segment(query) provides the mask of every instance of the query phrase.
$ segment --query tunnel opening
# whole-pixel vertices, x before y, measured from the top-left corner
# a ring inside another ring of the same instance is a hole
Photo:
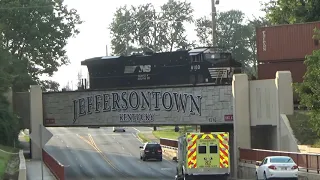
[[[277,143],[276,145],[277,139],[277,130],[276,126],[266,125],[260,125],[258,126],[251,126],[251,146],[253,149],[257,149],[276,150],[277,148]]]

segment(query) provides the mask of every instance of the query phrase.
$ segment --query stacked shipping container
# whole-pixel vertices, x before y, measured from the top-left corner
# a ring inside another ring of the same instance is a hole
[[[256,28],[257,42],[258,76],[258,79],[270,79],[275,78],[275,73],[278,71],[288,70],[291,71],[294,82],[302,82],[306,69],[304,62],[305,56],[311,54],[313,50],[319,49],[318,41],[316,41],[312,38],[313,36],[313,28],[320,28],[320,22],[313,22],[311,23],[299,24],[283,25],[268,27]]]

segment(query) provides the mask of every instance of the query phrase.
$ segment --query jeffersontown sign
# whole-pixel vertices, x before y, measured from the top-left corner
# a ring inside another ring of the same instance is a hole
[[[223,122],[223,117],[232,114],[231,91],[229,86],[212,86],[211,88],[203,87],[169,88],[131,90],[111,91],[70,92],[56,93],[43,93],[44,111],[44,118],[46,126],[105,126],[128,125],[146,125],[161,124],[165,125],[182,124],[209,124]],[[224,96],[222,99],[220,96]]]

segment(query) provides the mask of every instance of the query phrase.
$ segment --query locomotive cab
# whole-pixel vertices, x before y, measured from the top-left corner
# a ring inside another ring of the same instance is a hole
[[[230,52],[223,51],[216,47],[209,47],[207,48],[197,48],[189,51],[190,61],[190,83],[194,84],[207,82],[219,84],[229,84],[232,82],[232,78],[233,74],[240,73],[242,72],[242,64],[234,60]]]

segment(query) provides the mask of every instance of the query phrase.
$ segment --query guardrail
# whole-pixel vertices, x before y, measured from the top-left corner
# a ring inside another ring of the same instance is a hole
[[[64,166],[61,164],[51,156],[44,150],[42,150],[43,161],[47,166],[55,177],[59,180],[65,180],[65,173]]]
[[[255,164],[257,160],[258,161],[262,161],[266,156],[288,156],[292,158],[297,164],[300,168],[298,169],[301,170],[302,169],[307,171],[307,172],[311,171],[315,171],[318,175],[320,171],[320,155],[316,154],[295,153],[293,152],[276,151],[257,149],[249,149],[239,148],[239,152],[240,158],[239,156],[240,161],[244,161],[246,163],[250,163]]]
[[[177,140],[162,138],[160,138],[160,144],[167,147],[174,148],[178,148],[178,141]]]
[[[20,150],[19,153],[19,173],[18,180],[27,180],[27,176],[26,165],[25,158],[23,152],[23,150]]]

